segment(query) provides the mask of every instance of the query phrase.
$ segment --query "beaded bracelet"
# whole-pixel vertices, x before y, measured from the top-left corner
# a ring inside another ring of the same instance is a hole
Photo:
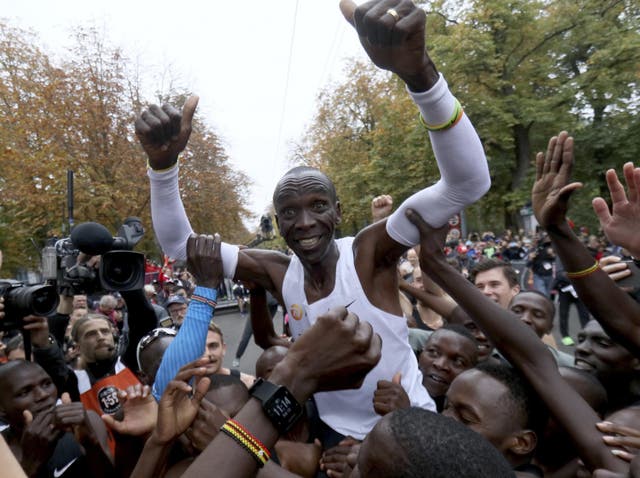
[[[257,437],[250,433],[247,429],[234,419],[230,419],[226,422],[239,433],[243,435],[247,440],[249,440],[267,456],[267,460],[271,458],[270,453],[267,448]]]
[[[433,125],[426,123],[421,113],[419,115],[419,119],[422,125],[429,131],[441,131],[449,129],[456,125],[459,122],[463,115],[464,111],[460,103],[457,98],[454,98],[454,110],[450,119],[438,125]]]
[[[598,261],[594,261],[596,262],[591,266],[590,267],[580,271],[574,272],[566,272],[567,277],[571,279],[574,279],[583,278],[593,273],[597,270],[599,269],[599,265]]]
[[[262,468],[270,458],[270,455],[267,449],[252,435],[240,426],[240,431],[232,424],[231,424],[229,419],[221,428],[221,432],[230,437],[240,445],[253,457],[260,468]]]

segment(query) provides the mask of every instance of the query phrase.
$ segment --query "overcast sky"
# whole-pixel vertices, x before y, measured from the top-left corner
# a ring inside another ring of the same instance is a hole
[[[269,204],[272,191],[279,177],[288,167],[287,160],[292,142],[298,142],[305,128],[312,120],[317,92],[330,81],[341,80],[346,59],[364,55],[353,30],[340,13],[337,0],[234,0],[220,1],[112,0],[108,2],[69,0],[0,0],[0,15],[13,25],[34,30],[48,53],[60,54],[69,42],[69,31],[76,25],[97,26],[114,46],[120,46],[130,58],[136,58],[151,71],[163,71],[169,64],[173,74],[179,76],[180,84],[200,95],[199,112],[223,139],[233,163],[251,177],[254,185],[248,203],[252,212],[260,215]]]

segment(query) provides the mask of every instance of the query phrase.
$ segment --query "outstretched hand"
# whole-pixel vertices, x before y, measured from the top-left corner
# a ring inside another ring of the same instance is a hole
[[[567,132],[563,131],[557,136],[552,137],[549,141],[546,154],[538,153],[536,157],[536,179],[532,191],[532,205],[535,216],[540,225],[546,229],[553,226],[559,226],[566,223],[566,214],[571,193],[582,187],[580,182],[569,183],[573,164],[573,138],[569,136]]]
[[[171,167],[176,163],[179,153],[185,149],[192,130],[192,121],[199,100],[198,96],[191,96],[186,101],[181,112],[171,105],[166,104],[161,107],[153,105],[139,115],[135,122],[135,132],[149,160],[149,166],[156,171]]]
[[[608,239],[615,244],[627,248],[635,257],[640,257],[640,235],[636,233],[640,228],[640,168],[634,167],[634,163],[628,162],[622,167],[628,193],[625,193],[625,189],[619,180],[615,170],[611,169],[606,172],[606,178],[612,202],[612,210],[611,213],[606,202],[602,197],[595,197],[592,202],[593,208]]]
[[[200,404],[210,385],[210,379],[204,376],[208,372],[204,365],[209,360],[201,358],[182,367],[173,380],[169,382],[159,402],[157,425],[152,435],[158,443],[167,444],[186,431],[196,417]],[[188,382],[194,377],[196,387],[192,387]]]
[[[398,74],[413,91],[426,91],[439,79],[438,73],[425,48],[425,32],[426,14],[410,0],[374,0],[357,6],[353,0],[341,0],[340,8],[345,18],[357,31],[360,41],[369,57],[378,67]]]
[[[407,217],[416,227],[420,234],[420,252],[419,257],[421,269],[424,271],[429,271],[431,261],[446,260],[443,249],[449,228],[447,224],[437,229],[433,228],[428,224],[424,220],[414,209],[407,209],[405,213]]]
[[[137,384],[119,392],[119,398],[124,415],[122,420],[116,420],[113,416],[105,414],[101,418],[109,427],[118,433],[127,435],[140,436],[144,435],[152,431],[156,424],[158,411],[158,406],[148,385]]]
[[[223,268],[221,256],[221,239],[218,233],[214,236],[201,234],[191,234],[187,241],[187,267],[193,276],[197,285],[213,289],[217,288],[221,281],[223,276]]]

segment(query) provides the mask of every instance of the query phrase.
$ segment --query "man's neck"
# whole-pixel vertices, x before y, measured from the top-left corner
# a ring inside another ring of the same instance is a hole
[[[102,379],[106,376],[114,374],[114,369],[117,358],[114,354],[114,358],[100,360],[93,362],[87,362],[85,367],[87,372],[96,380]]]
[[[305,281],[304,288],[308,303],[312,303],[327,296],[333,291],[335,284],[336,268],[339,257],[338,245],[334,241],[331,248],[321,261],[313,264],[306,263],[301,260],[304,270],[304,275]]]

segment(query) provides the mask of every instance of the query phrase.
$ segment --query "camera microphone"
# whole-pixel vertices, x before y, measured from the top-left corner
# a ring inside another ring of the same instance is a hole
[[[70,237],[74,246],[82,252],[92,256],[101,255],[112,250],[114,243],[114,239],[108,229],[99,223],[91,222],[86,222],[76,226],[71,233]]]

